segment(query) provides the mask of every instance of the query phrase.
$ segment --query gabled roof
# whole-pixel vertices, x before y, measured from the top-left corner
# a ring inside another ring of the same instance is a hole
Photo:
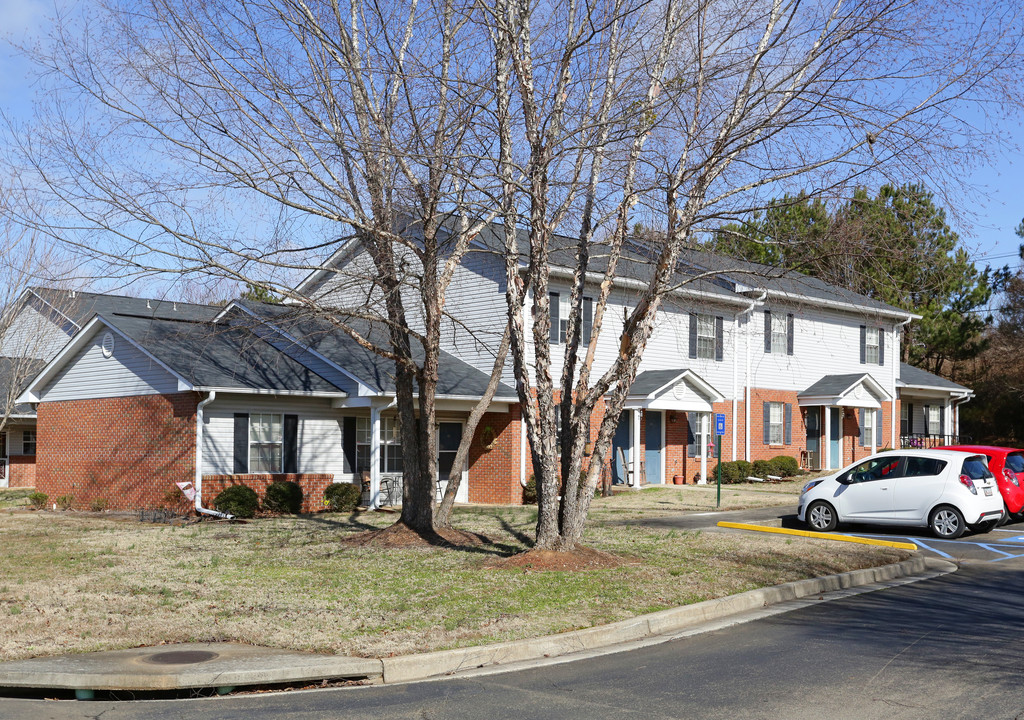
[[[17,398],[46,364],[44,360],[22,357],[0,357],[0,388],[7,398]],[[17,404],[10,410],[9,417],[35,417],[35,411],[29,404]]]
[[[314,314],[307,309],[294,306],[264,303],[248,300],[236,300],[229,307],[238,306],[290,336],[311,350],[347,372],[376,393],[391,395],[395,392],[393,364],[363,346],[341,329],[328,313]],[[442,350],[439,359],[437,396],[477,398],[483,395],[489,381],[488,375],[448,353]],[[347,317],[339,319],[372,343],[384,347],[388,346],[387,330],[383,326],[360,319]],[[499,384],[494,400],[518,401],[516,390],[503,384]],[[412,352],[416,362],[423,362],[422,348],[414,342]]]
[[[906,363],[900,362],[899,377],[897,381],[897,386],[904,387],[938,389],[960,392],[970,392],[971,389]]]
[[[27,289],[25,297],[33,296],[58,313],[73,322],[79,329],[85,326],[92,317],[97,314],[109,317],[115,314],[123,314],[170,320],[203,321],[212,320],[221,308],[213,305],[177,302],[173,301],[76,291],[40,287]]]
[[[837,405],[853,407],[879,407],[878,403],[891,397],[881,384],[868,373],[826,375],[798,394],[799,405]],[[858,398],[863,385],[874,398]]]

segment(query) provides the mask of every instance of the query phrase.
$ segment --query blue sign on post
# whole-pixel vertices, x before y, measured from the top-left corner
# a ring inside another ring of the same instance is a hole
[[[719,436],[724,436],[726,433],[726,417],[724,413],[715,413],[715,434]]]

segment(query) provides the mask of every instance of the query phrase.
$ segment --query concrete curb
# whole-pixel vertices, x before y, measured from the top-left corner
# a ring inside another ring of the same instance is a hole
[[[676,632],[710,621],[769,605],[822,593],[893,580],[932,571],[947,573],[958,569],[953,563],[929,558],[917,557],[895,564],[798,581],[671,609],[607,625],[538,638],[509,642],[474,648],[465,648],[382,659],[384,684],[399,683],[446,675],[470,669],[552,657],[640,640],[648,637]]]
[[[92,690],[169,690],[191,688],[228,688],[301,682],[316,682],[326,679],[359,679],[388,684],[424,680],[468,670],[543,659],[600,649],[693,628],[702,624],[790,600],[928,573],[943,574],[957,570],[955,564],[930,558],[917,557],[896,564],[797,581],[663,611],[606,625],[542,637],[483,646],[377,659],[329,656],[225,643],[195,643],[16,661],[0,664],[0,688],[70,689],[89,697]],[[156,656],[203,651],[216,657],[194,665],[157,664]]]

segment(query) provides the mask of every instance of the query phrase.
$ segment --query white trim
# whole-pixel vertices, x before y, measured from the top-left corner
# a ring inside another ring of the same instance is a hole
[[[196,389],[187,380],[126,335],[97,313],[80,332],[73,336],[61,350],[43,369],[15,401],[17,404],[42,402],[39,391],[51,381],[71,357],[94,339],[96,326],[101,324],[110,329],[165,370],[178,381],[178,391],[187,391]]]
[[[871,316],[882,316],[907,320],[921,319],[923,316],[897,309],[890,310],[865,306],[843,301],[830,300],[802,295],[791,294],[780,291],[763,289],[770,297],[774,297],[799,304],[816,305],[843,310],[851,314]],[[850,313],[851,309],[856,312]]]
[[[262,395],[281,396],[310,397],[339,398],[349,397],[349,394],[341,390],[335,391],[303,391],[281,390],[261,388],[251,388],[216,386],[195,386],[193,389],[197,391],[215,391],[226,394]]]
[[[64,318],[80,331],[84,328],[81,325],[65,313],[60,310],[36,292],[33,288],[28,288],[26,292],[37,298],[45,305],[58,315]],[[75,291],[65,291],[71,294],[71,298],[75,300]]]

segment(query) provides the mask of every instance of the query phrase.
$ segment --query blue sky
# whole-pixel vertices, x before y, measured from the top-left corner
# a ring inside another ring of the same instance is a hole
[[[992,148],[990,157],[968,170],[968,182],[975,190],[952,215],[954,225],[978,265],[1018,266],[1017,249],[1021,241],[1013,232],[1024,216],[1024,204],[1021,200],[1024,187],[1024,126],[1019,121],[995,127],[1010,139],[1010,148]],[[33,88],[31,84],[29,64],[12,51],[10,42],[31,44],[33,39],[46,32],[57,8],[74,8],[79,4],[66,0],[0,0],[0,15],[4,20],[7,41],[0,46],[0,106],[6,114],[25,121],[30,117]],[[983,124],[987,120],[979,113],[979,121]]]

